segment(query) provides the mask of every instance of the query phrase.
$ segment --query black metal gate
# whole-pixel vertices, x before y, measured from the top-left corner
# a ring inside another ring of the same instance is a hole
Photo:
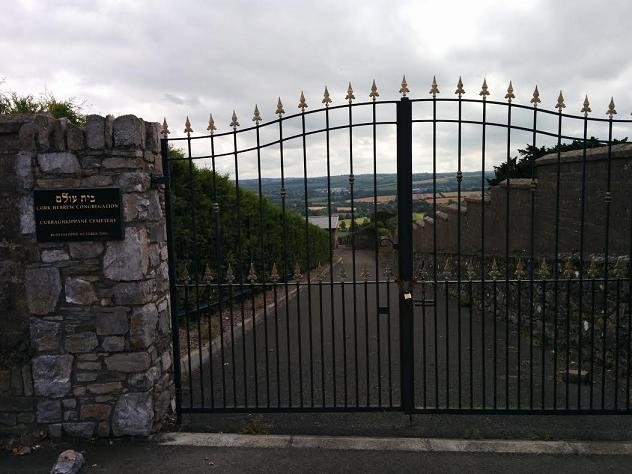
[[[434,80],[428,98],[411,99],[405,78],[399,101],[381,100],[374,82],[367,102],[357,102],[350,84],[343,105],[333,106],[326,88],[320,109],[308,111],[302,92],[297,114],[286,114],[279,98],[275,120],[264,123],[256,107],[252,126],[241,128],[234,112],[230,132],[218,133],[212,115],[205,135],[194,136],[188,117],[182,137],[170,138],[165,120],[162,139],[163,169],[169,183],[166,193],[177,399],[180,412],[225,411],[401,410],[405,412],[629,413],[632,320],[630,284],[632,236],[632,147],[625,137],[632,120],[617,119],[612,100],[604,118],[593,118],[587,97],[579,115],[566,114],[561,92],[554,111],[541,109],[537,87],[528,106],[515,104],[511,83],[503,101],[492,101],[485,81],[477,100],[466,99],[460,78],[453,98],[441,98]]]

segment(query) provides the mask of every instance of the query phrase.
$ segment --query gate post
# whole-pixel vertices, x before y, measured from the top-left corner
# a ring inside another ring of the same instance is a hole
[[[404,412],[411,413],[414,406],[414,366],[413,347],[414,343],[413,330],[413,302],[411,285],[413,270],[412,266],[413,256],[412,233],[412,110],[411,101],[405,96],[397,104],[397,191],[398,213],[398,243],[399,291],[400,360],[401,384],[401,402]]]

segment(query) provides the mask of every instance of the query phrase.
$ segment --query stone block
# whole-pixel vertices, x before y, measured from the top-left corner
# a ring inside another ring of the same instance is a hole
[[[171,368],[172,360],[170,351],[166,351],[161,357],[161,363],[162,371],[165,372],[169,370]]]
[[[13,367],[11,370],[11,393],[15,395],[23,395],[23,390],[22,373],[21,368],[17,367]]]
[[[109,336],[103,338],[101,345],[103,351],[110,352],[120,352],[125,350],[125,338],[122,336]]]
[[[67,409],[72,409],[76,408],[77,402],[75,399],[69,398],[71,399],[66,399],[62,400],[62,406]]]
[[[20,232],[23,234],[31,234],[35,232],[34,203],[33,199],[33,195],[30,193],[20,197],[19,204],[20,226]]]
[[[74,358],[72,355],[43,355],[32,359],[32,369],[35,393],[37,396],[57,398],[65,396],[70,392],[71,386],[71,378],[72,366]]]
[[[91,282],[82,277],[70,277],[65,280],[65,302],[73,304],[88,305],[97,301],[97,294]]]
[[[101,336],[106,335],[123,335],[127,333],[129,329],[128,317],[125,310],[122,310],[110,313],[100,313],[96,315],[95,320],[97,334]]]
[[[39,153],[37,158],[40,169],[44,173],[57,175],[70,174],[79,174],[81,171],[81,167],[77,158],[73,153],[67,152],[56,152],[54,153]]]
[[[27,268],[25,271],[25,291],[28,309],[32,313],[42,315],[50,313],[55,309],[61,290],[61,279],[57,268],[48,267],[46,268]]]
[[[130,222],[139,219],[143,220],[147,218],[149,211],[149,200],[135,193],[125,193],[122,198],[123,204],[124,216],[125,222]]]
[[[22,377],[24,393],[25,396],[33,396],[33,381],[31,368],[30,364],[22,367],[21,373]]]
[[[50,399],[46,399],[38,401],[37,406],[37,419],[38,423],[54,423],[62,421],[62,406],[60,400]]]
[[[35,423],[36,419],[36,418],[35,414],[31,413],[19,413],[16,418],[17,419],[17,423],[30,424]]]
[[[80,372],[76,374],[76,381],[80,383],[90,382],[94,382],[98,377],[98,373],[94,372]]]
[[[87,438],[91,438],[94,434],[96,427],[96,422],[72,422],[70,423],[63,423],[63,429],[64,433],[72,437]]]
[[[66,335],[65,340],[65,350],[70,353],[87,353],[91,352],[98,347],[98,340],[95,332],[81,332],[79,333]]]
[[[148,266],[148,241],[145,229],[139,229],[132,227],[127,227],[125,234],[125,239],[122,241],[108,241],[103,261],[104,274],[106,278],[117,281],[126,281],[139,280],[143,278],[147,272]]]
[[[0,396],[0,412],[10,412],[14,413],[19,412],[33,412],[33,402],[31,398],[20,396]]]
[[[161,134],[160,136],[161,127],[159,123],[155,122],[145,122],[145,130],[146,134],[145,145],[145,149],[149,151],[156,152],[160,152],[160,144]]]
[[[52,424],[48,425],[48,433],[51,438],[61,438],[62,436],[62,424],[60,423],[58,424]]]
[[[102,395],[121,392],[122,386],[121,382],[108,382],[106,383],[101,383],[91,384],[87,386],[87,389],[91,394]]]
[[[11,384],[11,375],[10,370],[0,370],[0,393],[3,392],[7,392],[10,390]]]
[[[133,389],[143,391],[150,390],[159,379],[161,374],[159,369],[156,365],[145,372],[137,374],[133,374],[128,377],[128,385]]]
[[[143,349],[147,348],[155,341],[157,328],[158,316],[156,305],[152,303],[151,303],[135,309],[131,317],[130,332],[130,337],[131,347],[134,349]]]
[[[145,127],[143,121],[133,115],[123,115],[115,119],[113,125],[113,131],[114,147],[142,147],[144,144]]]
[[[104,359],[108,370],[127,373],[136,372],[140,372],[148,369],[151,362],[150,356],[145,352],[131,352],[129,353],[114,354]]]
[[[85,130],[86,136],[86,146],[91,149],[101,149],[105,147],[105,118],[98,115],[86,115],[86,122]]]
[[[114,300],[117,305],[140,304],[144,304],[150,302],[155,297],[156,285],[156,280],[142,280],[144,281],[118,283],[113,287],[114,295]]]
[[[16,177],[18,178],[18,183],[25,189],[31,189],[33,186],[32,152],[21,152],[16,155],[15,170]]]
[[[107,404],[82,404],[80,408],[80,419],[83,420],[93,419],[98,420],[108,420],[112,410],[112,406]]]
[[[114,115],[107,115],[105,118],[104,131],[105,147],[109,149],[113,148],[113,129]]]
[[[97,257],[102,254],[104,248],[103,243],[99,242],[73,242],[68,244],[70,255],[73,258],[84,259]]]
[[[85,139],[84,134],[82,129],[71,123],[67,123],[66,128],[66,143],[68,151],[76,151],[84,149],[85,145]]]
[[[153,402],[153,398],[150,391],[142,393],[128,393],[119,397],[112,416],[112,431],[115,436],[148,436],[151,432],[154,417]]]
[[[125,173],[121,173],[118,178],[118,183],[124,193],[143,192],[147,191],[149,188],[151,179],[149,173],[141,172],[127,172]]]
[[[42,250],[41,255],[41,261],[45,263],[53,263],[58,262],[65,261],[69,260],[69,256],[67,252],[61,249],[52,249],[48,250]]]
[[[88,362],[81,361],[77,362],[76,366],[78,370],[82,370],[97,371],[101,369],[102,367],[101,363],[97,361],[95,362]]]
[[[61,345],[61,326],[59,322],[43,320],[38,318],[30,318],[30,328],[31,342],[36,350],[40,352],[59,352]]]

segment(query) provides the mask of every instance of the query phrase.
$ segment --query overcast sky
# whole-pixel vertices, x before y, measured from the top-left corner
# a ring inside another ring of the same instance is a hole
[[[226,131],[234,108],[242,125],[250,125],[254,104],[258,104],[264,120],[273,118],[278,95],[282,98],[286,112],[295,114],[301,89],[305,94],[310,110],[321,105],[323,86],[328,85],[335,105],[343,103],[348,81],[352,82],[357,99],[367,100],[371,82],[375,78],[382,99],[397,99],[401,76],[406,73],[412,97],[427,97],[433,75],[437,77],[442,96],[453,96],[459,74],[463,77],[467,98],[477,98],[483,77],[487,77],[492,99],[502,100],[511,78],[518,103],[528,104],[535,85],[539,86],[543,107],[551,109],[563,88],[569,113],[579,113],[584,94],[589,93],[594,116],[604,117],[611,94],[615,99],[620,119],[632,113],[632,29],[632,2],[628,0],[575,0],[381,1],[231,1],[15,0],[4,3],[0,24],[1,76],[6,79],[3,89],[36,94],[48,89],[61,98],[72,96],[86,101],[86,112],[118,115],[130,112],[152,122],[167,117],[173,137],[182,133],[184,121],[189,114],[195,132],[204,132],[209,112],[213,112],[219,131]],[[465,166],[475,170],[480,159],[480,129],[465,130]],[[454,130],[442,130],[442,170],[454,167]],[[369,135],[359,132],[354,152],[359,168],[372,162]],[[393,130],[385,129],[380,147],[382,171],[392,171]],[[346,173],[346,138],[334,137],[334,174]],[[322,172],[322,140],[314,138],[309,144],[310,176]],[[415,133],[419,144],[417,170],[428,169],[427,129]],[[302,155],[290,153],[288,168],[290,176],[302,174]],[[271,151],[264,158],[264,172],[278,166],[278,156]],[[491,153],[502,148],[502,135],[490,139]],[[246,159],[240,173],[250,177],[256,168]],[[392,120],[392,110],[384,108],[384,120]],[[225,160],[217,166],[229,172],[230,161]],[[530,137],[516,137],[516,146]],[[287,145],[298,152],[301,144]]]

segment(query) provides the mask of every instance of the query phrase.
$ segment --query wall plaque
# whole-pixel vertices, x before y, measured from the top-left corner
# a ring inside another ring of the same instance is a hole
[[[119,240],[123,238],[123,226],[120,188],[79,188],[73,189],[34,190],[34,204],[37,242],[47,242],[101,240]]]

